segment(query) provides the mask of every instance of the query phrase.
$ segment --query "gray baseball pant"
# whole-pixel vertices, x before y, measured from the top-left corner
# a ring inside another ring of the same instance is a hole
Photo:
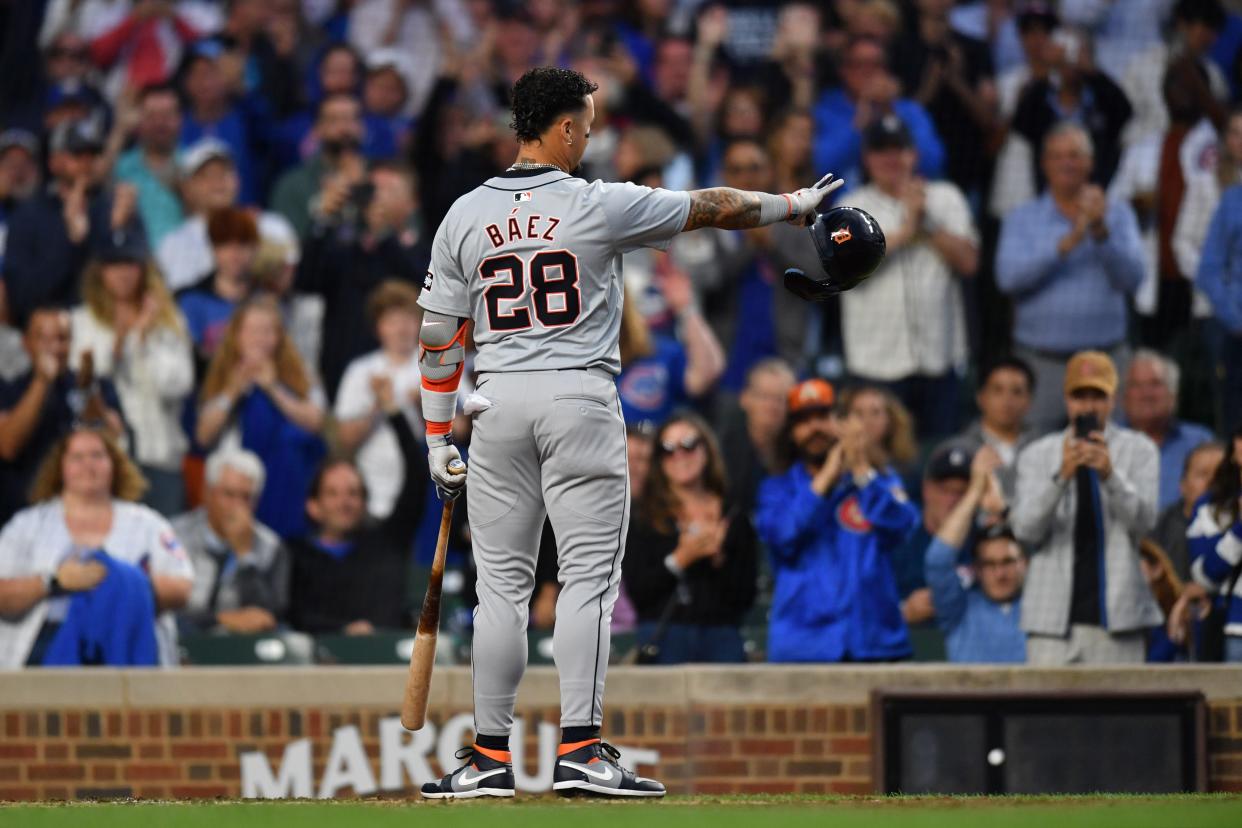
[[[625,432],[614,377],[603,369],[489,373],[480,375],[476,389],[492,406],[476,414],[470,447],[467,498],[473,550],[478,576],[472,659],[476,733],[507,736],[512,726],[516,692],[527,663],[527,623],[541,530],[546,514],[556,535],[560,586],[553,645],[561,692],[561,726],[598,726],[602,721],[602,702],[609,651],[611,614],[618,592],[629,514],[629,495]]]

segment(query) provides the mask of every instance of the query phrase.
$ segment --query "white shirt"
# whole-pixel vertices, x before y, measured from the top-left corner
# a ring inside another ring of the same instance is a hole
[[[206,219],[202,216],[192,216],[164,236],[156,251],[156,259],[169,290],[175,292],[194,285],[214,269],[215,265],[207,232]],[[298,237],[286,218],[276,213],[263,211],[257,216],[257,224],[260,237],[281,240]]]
[[[1139,195],[1157,192],[1161,151],[1166,133],[1148,133],[1125,150],[1107,192],[1110,200],[1132,202]],[[1205,117],[1187,133],[1179,149],[1179,162],[1187,189],[1183,197],[1183,208],[1196,181],[1214,169],[1217,141],[1215,129]],[[1141,232],[1146,253],[1144,279],[1135,294],[1135,309],[1145,315],[1154,314],[1157,300],[1159,258],[1157,228],[1153,221]],[[1211,306],[1206,296],[1196,289],[1194,293],[1193,316],[1200,318],[1211,315]],[[1184,274],[1193,281],[1194,272],[1190,271]],[[1206,237],[1206,224],[1202,232]]]
[[[349,13],[348,39],[351,45],[366,57],[382,47],[396,48],[408,57],[410,72],[403,75],[414,84],[409,90],[407,105],[410,112],[421,112],[437,76],[441,55],[439,25],[443,24],[460,47],[469,47],[477,35],[461,0],[433,0],[429,3],[404,4],[404,11],[398,7],[398,0],[357,0]],[[396,11],[400,13],[400,19],[394,43],[383,43],[383,36]]]
[[[928,241],[922,240],[890,254],[870,278],[841,296],[846,361],[849,373],[876,380],[889,381],[916,375],[940,375],[963,367],[966,359],[966,327],[960,287],[953,272]],[[965,197],[949,182],[927,182],[925,214],[929,224],[978,243],[978,238]],[[895,234],[905,221],[906,207],[871,184],[851,193],[851,204],[873,215],[887,236]]]
[[[67,527],[60,497],[18,511],[0,533],[0,579],[51,575],[76,548]],[[193,569],[188,557],[167,520],[145,505],[114,500],[112,525],[102,547],[110,557],[136,565],[146,562],[149,573],[192,579]],[[18,669],[23,667],[47,615],[49,601],[39,602],[18,619],[0,618],[0,669]],[[178,665],[177,631],[173,613],[165,610],[156,618],[156,634],[161,667]]]
[[[370,385],[372,376],[387,375],[392,379],[395,397],[416,434],[420,434],[424,428],[420,414],[414,403],[418,398],[421,381],[417,350],[404,363],[392,364],[382,351],[376,351],[354,359],[347,367],[337,393],[334,413],[338,421],[351,420],[367,416],[376,409],[377,401]],[[370,433],[360,445],[354,458],[368,488],[368,510],[376,518],[385,518],[390,514],[403,483],[406,469],[395,434],[386,419],[379,417],[374,420]]]
[[[1179,55],[1166,43],[1158,43],[1138,54],[1130,62],[1126,70],[1122,85],[1123,89],[1133,108],[1134,114],[1123,130],[1123,144],[1128,146],[1148,135],[1164,133],[1168,128],[1170,120],[1163,93],[1164,76],[1171,61]],[[1229,87],[1224,75],[1211,59],[1205,58],[1196,62],[1206,74],[1211,93],[1218,101],[1227,102],[1229,97]]]
[[[989,201],[989,211],[995,218],[1002,219],[1012,209],[1033,199],[1037,194],[1035,184],[1033,150],[1027,139],[1015,130],[1009,130],[997,157]],[[1030,79],[1030,71],[1028,65],[1022,64],[1000,75],[997,81],[1000,113],[1006,121],[1012,119],[1021,91]]]
[[[112,378],[125,417],[133,432],[135,441],[134,457],[141,464],[167,470],[178,470],[189,441],[181,428],[180,417],[185,398],[193,392],[194,375],[191,346],[182,320],[180,331],[159,325],[143,337],[133,334],[127,337],[118,362],[114,361],[115,331],[93,314],[87,306],[81,304],[71,312],[72,344],[69,364],[77,371],[82,351],[92,351],[96,375]]]

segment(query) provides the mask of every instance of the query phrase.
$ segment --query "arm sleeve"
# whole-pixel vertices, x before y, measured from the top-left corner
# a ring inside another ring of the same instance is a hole
[[[955,186],[946,184],[938,188],[940,192],[937,200],[935,221],[939,229],[958,237],[970,240],[977,248],[979,244],[979,234],[972,217],[969,206],[962,192]]]
[[[1231,213],[1242,209],[1242,189],[1235,187],[1224,194],[1210,223],[1195,281],[1211,301],[1215,314],[1231,332],[1242,332],[1242,278],[1228,278],[1232,275],[1242,277],[1242,272],[1231,273],[1231,263],[1233,271],[1242,271],[1242,240],[1239,236],[1242,223]]]
[[[34,564],[35,544],[29,530],[33,522],[31,518],[34,513],[22,511],[13,516],[0,532],[0,579],[24,577],[39,573]]]
[[[861,135],[853,126],[854,110],[851,106],[829,106],[824,117],[816,117],[816,136],[813,150],[816,170],[830,170],[846,176],[852,171],[858,169],[861,155]]]
[[[373,409],[375,404],[374,395],[370,386],[370,376],[366,374],[358,360],[354,360],[347,366],[337,391],[333,413],[337,421],[353,420],[369,414]]]
[[[460,318],[471,318],[471,313],[468,290],[468,278],[453,253],[447,231],[452,222],[446,217],[435,237],[432,247],[431,262],[426,274],[418,304],[426,310]]]
[[[720,588],[717,601],[740,616],[749,610],[755,602],[758,568],[758,544],[755,532],[748,515],[740,510],[732,516],[724,547],[725,562],[720,573]]]
[[[1113,285],[1118,291],[1128,294],[1132,294],[1143,280],[1145,269],[1145,255],[1136,217],[1131,207],[1123,202],[1114,202],[1110,207],[1107,219],[1109,235],[1103,243],[1091,241]]]
[[[1003,222],[996,257],[996,279],[998,287],[1006,294],[1019,295],[1033,292],[1055,277],[1061,258],[1056,250],[1059,239],[1056,235],[1038,227],[1031,227],[1031,218],[1025,206],[1016,209],[1007,216]]]
[[[187,333],[162,326],[152,331],[143,341],[138,336],[130,336],[126,343],[126,351],[132,360],[136,370],[143,373],[153,391],[166,400],[176,400],[189,395],[193,390],[193,356]]]
[[[918,172],[926,178],[933,179],[942,177],[945,154],[944,147],[932,121],[924,108],[910,101],[903,109],[902,116],[909,128],[918,153]]]
[[[775,557],[790,559],[796,557],[804,540],[817,530],[826,531],[832,519],[833,502],[839,489],[834,489],[825,496],[819,496],[810,487],[809,483],[799,486],[784,476],[767,479],[760,487],[757,500],[755,523],[758,534]]]
[[[291,556],[289,551],[283,543],[279,543],[276,550],[275,560],[268,574],[271,596],[273,605],[269,609],[278,621],[284,622],[288,616],[291,574]]]
[[[111,29],[93,39],[89,44],[89,51],[92,61],[101,68],[108,69],[118,60],[124,47],[128,44],[138,25],[137,20],[132,16],[127,16]]]
[[[1242,558],[1242,519],[1235,522],[1230,530],[1225,532],[1202,536],[1202,553],[1194,561],[1191,568],[1194,579],[1204,587],[1214,591],[1219,589],[1228,581],[1234,568]]]
[[[1155,524],[1158,514],[1157,510],[1160,457],[1154,445],[1142,438],[1126,457],[1115,457],[1112,472],[1100,487],[1109,512],[1126,526],[1129,531],[1140,537],[1147,534]],[[1109,451],[1117,451],[1112,446]]]
[[[951,631],[959,624],[965,612],[966,604],[966,594],[956,570],[956,563],[960,549],[952,547],[937,538],[933,538],[927,549],[924,561],[924,572],[927,584],[930,587],[938,625],[946,631]]]
[[[1066,485],[1054,481],[1053,476],[1058,470],[1045,463],[1039,453],[1045,448],[1037,444],[1019,455],[1017,466],[1018,473],[1013,511],[1011,515],[1012,528],[1018,540],[1032,552],[1037,552],[1041,543],[1049,533],[1056,507],[1065,492]]]
[[[1191,177],[1187,185],[1172,236],[1171,243],[1179,270],[1190,280],[1195,280],[1208,227],[1211,221],[1213,204],[1211,193],[1213,185],[1209,176],[1205,174]]]
[[[858,491],[859,504],[864,516],[876,530],[901,539],[920,522],[919,509],[910,502],[898,478],[894,475],[879,474]]]
[[[663,536],[654,531],[641,520],[632,520],[627,539],[627,548],[631,552],[623,557],[622,572],[627,594],[639,613],[648,617],[658,615],[668,602],[678,580],[664,564],[664,558],[676,548],[677,539]]]
[[[673,237],[683,231],[690,212],[690,193],[642,186],[629,183],[600,183],[600,198],[615,249],[622,253],[645,247],[666,250]]]
[[[391,512],[384,522],[385,533],[398,545],[405,547],[410,545],[423,515],[428,478],[423,461],[424,452],[405,415],[399,410],[388,417],[388,423],[393,429],[399,446],[405,469],[403,482]]]
[[[193,568],[187,552],[176,535],[172,527],[167,520],[155,513],[150,513],[150,536],[147,546],[151,573],[193,580]]]

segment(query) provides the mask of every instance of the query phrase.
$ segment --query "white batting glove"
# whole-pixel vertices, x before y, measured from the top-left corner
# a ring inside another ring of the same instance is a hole
[[[816,209],[824,198],[844,185],[844,181],[840,179],[835,179],[834,174],[828,173],[813,186],[800,189],[792,193],[786,194],[786,198],[790,201],[791,211],[788,221],[795,224],[808,224],[814,221]]]
[[[441,500],[447,501],[456,499],[464,490],[466,482],[465,465],[461,462],[459,449],[453,444],[449,435],[444,435],[427,435],[428,459],[430,474]],[[449,469],[452,464],[460,466],[462,471],[454,473]]]

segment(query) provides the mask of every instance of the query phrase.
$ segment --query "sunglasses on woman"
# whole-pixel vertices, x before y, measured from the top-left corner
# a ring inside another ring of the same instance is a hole
[[[661,452],[665,455],[672,455],[680,451],[688,453],[692,452],[700,446],[702,442],[702,437],[697,436],[688,436],[679,441],[665,441],[660,444]]]

